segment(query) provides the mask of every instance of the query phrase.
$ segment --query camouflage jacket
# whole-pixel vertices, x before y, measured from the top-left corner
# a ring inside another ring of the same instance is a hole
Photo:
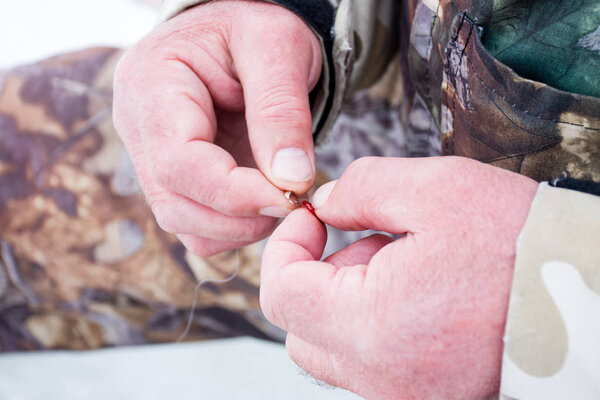
[[[600,398],[600,184],[600,98],[584,94],[596,94],[600,79],[600,4],[594,0],[582,0],[569,5],[550,0],[522,2],[511,0],[309,0],[271,0],[295,12],[311,26],[323,43],[324,71],[313,108],[315,135],[318,143],[327,143],[329,132],[337,135],[341,129],[338,114],[343,110],[341,119],[354,118],[371,122],[359,137],[367,136],[381,127],[394,130],[389,121],[399,122],[396,133],[403,136],[405,156],[448,154],[469,157],[523,174],[541,182],[517,246],[517,256],[505,335],[501,395],[505,398]],[[202,1],[166,0],[164,18]],[[502,54],[504,60],[518,59],[511,69],[482,44],[486,35],[492,49],[502,46],[511,50]],[[549,39],[551,22],[560,24],[553,42]],[[567,59],[569,65],[552,77],[553,69]],[[362,115],[348,113],[347,102],[362,110]],[[543,74],[550,75],[546,83],[534,79]],[[578,93],[568,92],[569,87],[577,88]]]
[[[72,53],[0,73],[0,351],[36,349],[80,349],[175,340],[184,328],[197,279],[227,277],[236,265],[234,252],[203,259],[187,252],[175,238],[161,231],[143,200],[128,157],[111,124],[112,74],[121,51],[103,48]],[[599,180],[599,99],[571,94],[521,77],[493,57],[483,48],[478,34],[485,30],[490,16],[512,1],[344,1],[339,4],[322,0],[279,1],[309,22],[323,44],[324,72],[313,105],[320,182],[337,178],[351,161],[364,155],[401,156],[460,154],[518,171],[541,181],[567,172],[569,176],[553,185],[594,191],[591,182]],[[542,183],[520,240],[507,329],[502,392],[513,398],[566,397],[565,393],[597,398],[592,382],[598,382],[598,296],[600,281],[597,267],[598,197]],[[227,285],[204,285],[199,291],[196,313],[188,339],[206,339],[244,334],[279,340],[282,334],[265,321],[258,308],[260,243],[240,250],[241,274]],[[163,19],[202,1],[166,1]],[[330,231],[330,242],[346,243],[356,238],[352,234]],[[598,43],[591,32],[579,41],[592,49]]]
[[[208,284],[199,288],[194,322],[185,340],[209,339],[243,335],[282,341],[281,331],[266,322],[259,310],[258,300],[260,243],[241,249],[238,257],[234,251],[201,259],[187,251],[179,241],[159,228],[142,195],[130,159],[113,126],[111,117],[112,81],[115,66],[123,51],[110,48],[93,48],[51,58],[34,64],[0,72],[0,351],[63,349],[79,350],[110,346],[174,341],[182,332],[187,322],[196,281],[207,278],[218,279],[231,275],[239,261],[241,267],[237,278],[225,285]]]

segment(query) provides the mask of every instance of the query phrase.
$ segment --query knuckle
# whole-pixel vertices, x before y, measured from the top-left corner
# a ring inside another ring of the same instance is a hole
[[[216,186],[209,182],[203,182],[202,185],[198,185],[193,194],[193,199],[208,207],[209,207],[218,212],[227,215],[235,215],[236,208],[235,207],[232,194],[225,188],[228,186],[225,182],[223,187]]]
[[[210,257],[219,253],[223,251],[224,250],[217,250],[210,247],[199,245],[201,246],[196,246],[194,250],[189,250],[191,251],[198,256],[205,258],[206,257]]]
[[[274,306],[274,302],[271,299],[270,295],[271,289],[270,291],[270,286],[266,285],[261,285],[260,298],[260,306],[266,319],[273,324],[281,327],[281,324],[278,323],[277,313]]]
[[[206,182],[198,188],[199,192],[199,197],[202,197],[202,202],[219,212],[229,216],[244,216],[252,211],[244,200],[249,194],[228,178],[222,180],[208,179],[212,182]],[[256,228],[253,223],[249,223],[240,227],[244,230],[245,227],[251,230],[247,233],[252,234]]]
[[[165,166],[156,158],[149,161],[150,165],[150,173],[155,183],[163,187],[168,188],[170,187],[170,176],[169,171],[167,171]]]
[[[436,159],[432,159],[431,168],[424,171],[425,172],[429,171],[429,173],[424,173],[422,179],[426,184],[444,187],[452,187],[465,181],[469,177],[467,172],[472,164],[471,160],[463,157],[455,156],[444,156]]]
[[[312,33],[306,24],[296,15],[284,9],[277,11],[277,18],[269,18],[269,24],[253,24],[256,28],[257,37],[267,39],[262,43],[291,43],[295,49],[308,42],[308,39]]]
[[[220,252],[220,251],[211,246],[209,242],[201,238],[179,235],[177,236],[187,250],[192,253],[200,257],[209,257],[216,254]]]
[[[113,122],[116,130],[120,134],[129,130],[128,128],[130,123],[126,122],[131,119],[128,113],[129,106],[131,103],[131,98],[135,96],[130,89],[133,64],[130,60],[131,56],[127,53],[118,61],[114,75],[113,94]]]
[[[149,204],[153,214],[159,227],[166,232],[174,234],[179,233],[177,230],[177,225],[172,217],[172,213],[169,211],[170,207],[167,203],[156,199],[154,200],[150,200]]]
[[[312,368],[311,363],[307,359],[307,355],[301,351],[297,345],[292,341],[286,341],[286,349],[289,356],[292,361],[301,368],[308,373],[310,373]]]
[[[270,232],[274,224],[275,223],[271,221],[266,219],[261,219],[258,221],[252,221],[242,230],[246,232],[246,237],[240,240],[250,240],[254,241],[259,240],[267,236]]]
[[[132,71],[135,66],[135,57],[134,50],[133,48],[124,53],[124,54],[117,63],[114,74],[114,82],[116,87],[120,87],[128,83],[129,79],[132,74]]]
[[[115,98],[118,100],[123,94],[128,95],[132,93],[139,93],[143,86],[143,77],[147,75],[151,65],[149,61],[151,58],[144,54],[143,46],[139,44],[127,50],[119,60],[115,68],[114,77]]]
[[[470,160],[464,157],[456,156],[445,156],[440,158],[442,167],[442,171],[453,171],[460,170],[466,166]]]
[[[261,94],[256,104],[258,104],[257,117],[264,121],[285,123],[300,124],[303,128],[310,122],[311,116],[308,103],[304,104],[299,102],[298,91],[292,84],[284,84],[279,86],[266,89]]]
[[[355,178],[368,174],[372,173],[375,163],[380,159],[377,157],[362,157],[352,162],[348,167],[344,173],[344,175],[349,175]]]
[[[181,179],[180,175],[176,172],[175,161],[177,158],[173,157],[169,151],[159,151],[154,153],[151,157],[148,157],[149,167],[151,175],[155,183],[165,188],[170,188],[179,187],[178,183]]]
[[[289,287],[296,282],[291,282],[280,275],[277,277],[273,277],[264,283],[261,283],[260,300],[261,310],[262,308],[265,318],[275,325],[285,330],[289,327],[288,320],[289,314],[288,316],[289,308],[285,306],[291,301],[290,299],[294,292]]]
[[[210,187],[210,189],[205,186],[203,188],[205,192],[205,196],[207,201],[207,204],[218,211],[227,215],[235,215],[239,208],[236,205],[236,200],[240,194],[234,192],[231,187],[231,183],[227,182],[220,187]]]

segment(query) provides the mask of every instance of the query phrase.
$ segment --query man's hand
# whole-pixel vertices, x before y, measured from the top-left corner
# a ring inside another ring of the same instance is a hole
[[[312,200],[319,218],[326,223],[343,230],[375,229],[405,236],[395,241],[385,235],[375,235],[361,240],[319,262],[327,238],[324,226],[306,210],[294,211],[273,233],[264,252],[261,281],[261,306],[268,319],[288,332],[287,347],[291,358],[316,378],[350,390],[370,399],[485,398],[498,391],[503,344],[502,340],[512,277],[517,238],[525,221],[538,184],[529,178],[471,160],[455,157],[422,159],[370,158],[361,159],[351,165],[339,181],[330,182],[319,189]]]
[[[303,21],[283,7],[262,2],[221,0],[198,6],[163,24],[126,53],[118,66],[115,78],[114,123],[132,158],[144,192],[161,227],[168,232],[175,233],[190,250],[201,255],[209,255],[259,240],[272,231],[278,217],[286,216],[293,207],[282,195],[282,189],[302,193],[312,187],[315,171],[310,109],[308,95],[319,79],[321,67],[321,51],[318,39]]]

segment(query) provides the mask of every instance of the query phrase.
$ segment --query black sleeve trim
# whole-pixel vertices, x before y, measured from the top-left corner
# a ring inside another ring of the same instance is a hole
[[[273,0],[278,4],[290,10],[300,17],[316,31],[322,38],[327,58],[324,62],[327,62],[329,71],[329,95],[326,101],[323,113],[323,117],[318,123],[313,139],[316,139],[317,134],[323,127],[332,107],[336,85],[334,60],[333,55],[334,26],[336,9],[331,4],[328,0]]]
[[[563,176],[553,179],[549,181],[549,185],[554,187],[563,188],[579,191],[598,196],[600,196],[600,183],[598,182],[582,180],[569,177],[565,173]]]
[[[314,29],[318,32],[325,42],[331,43],[333,39],[332,27],[334,23],[335,11],[334,7],[330,4],[328,0],[273,0],[277,3],[298,15]]]

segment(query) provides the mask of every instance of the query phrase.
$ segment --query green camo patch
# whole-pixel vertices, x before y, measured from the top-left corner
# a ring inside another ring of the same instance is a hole
[[[485,47],[497,58],[525,78],[540,81],[556,88],[575,93],[600,97],[600,0],[530,0],[526,1],[504,0],[495,0],[493,16],[485,30],[482,39]]]

